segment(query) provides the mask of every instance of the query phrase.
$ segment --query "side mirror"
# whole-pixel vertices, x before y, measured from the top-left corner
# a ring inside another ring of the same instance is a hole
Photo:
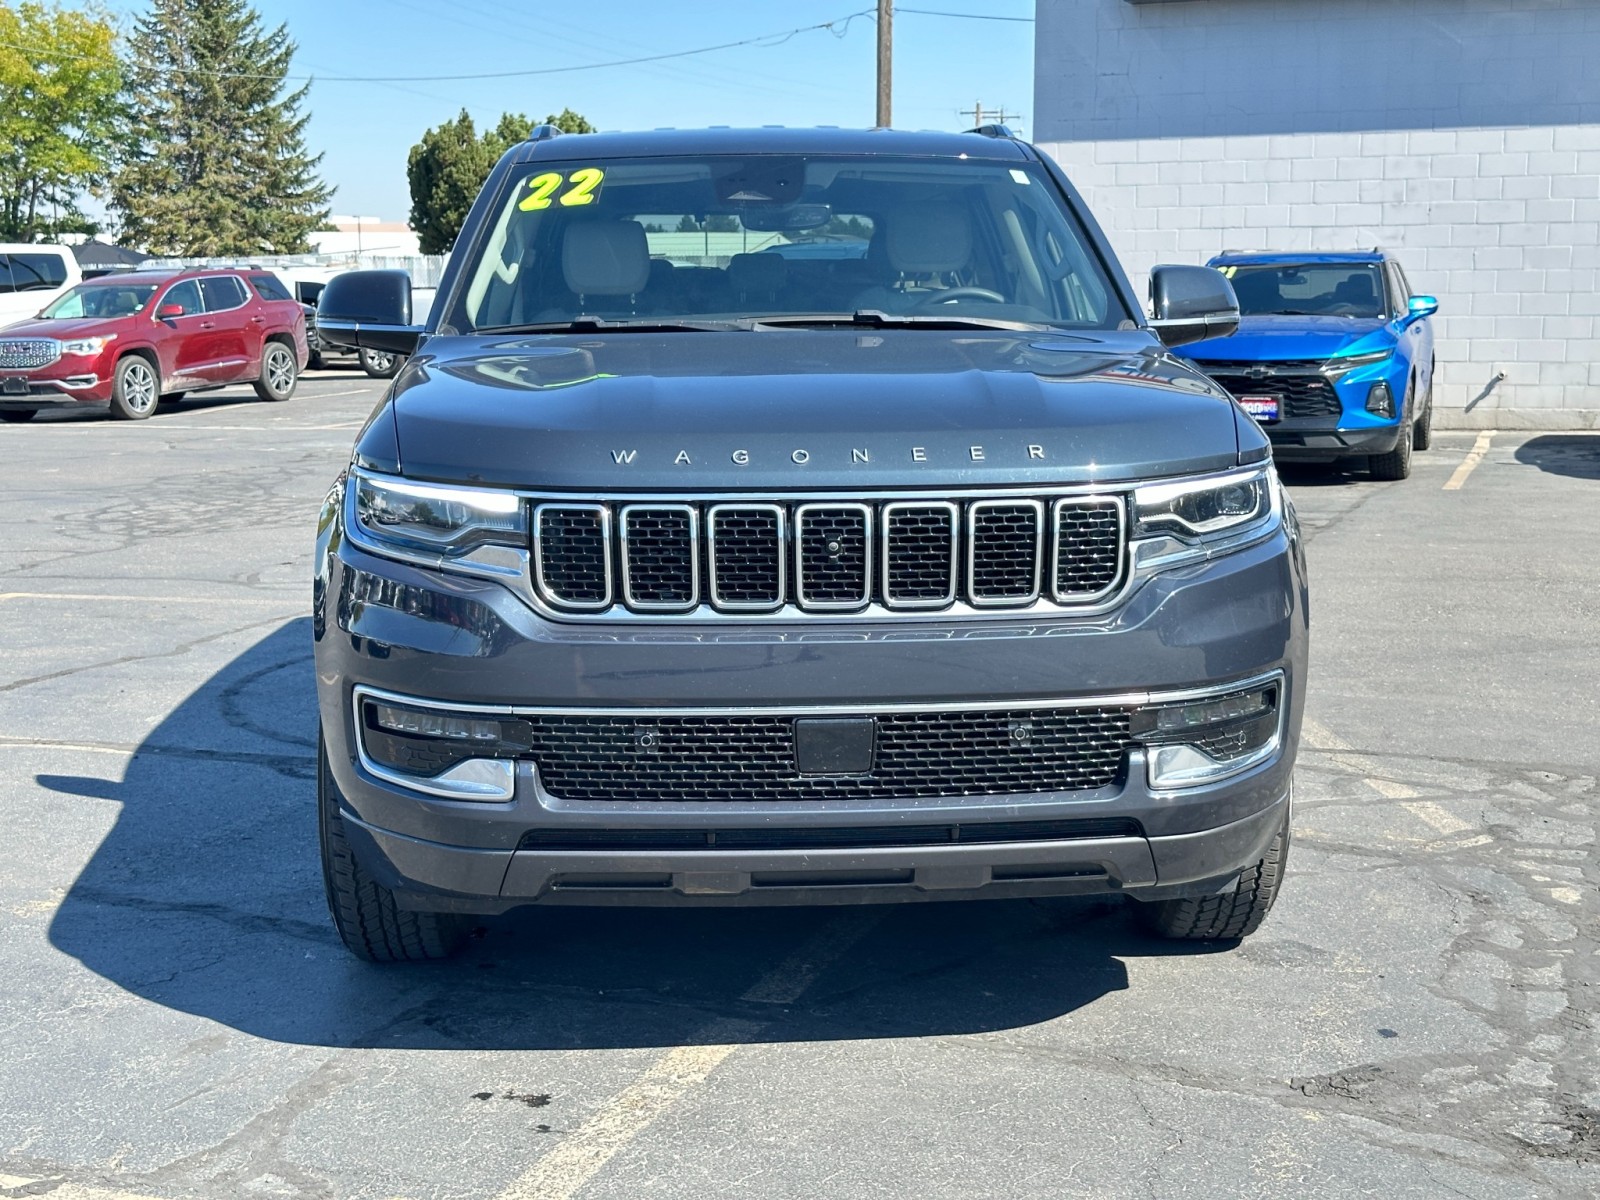
[[[1415,320],[1431,316],[1438,311],[1439,305],[1437,298],[1429,295],[1414,295],[1409,298],[1408,307],[1408,319]]]
[[[410,275],[402,270],[362,270],[337,275],[325,285],[318,299],[316,320],[318,339],[332,345],[377,350],[406,355],[414,354],[422,332],[421,326],[412,324],[412,293]]]
[[[159,306],[156,314],[158,319],[166,320],[184,316],[186,311],[181,304],[172,303]]]
[[[1152,268],[1150,282],[1152,317],[1150,327],[1166,346],[1172,347],[1215,337],[1228,336],[1237,330],[1240,318],[1238,302],[1230,281],[1215,268],[1183,265],[1159,265]]]

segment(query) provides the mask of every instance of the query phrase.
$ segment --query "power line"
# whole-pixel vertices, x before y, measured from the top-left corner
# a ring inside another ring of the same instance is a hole
[[[1024,17],[920,9],[912,8],[899,8],[898,12],[952,18],[997,21],[1023,23],[1034,23],[1034,18]]]
[[[753,45],[773,47],[783,44],[801,34],[825,30],[841,38],[847,35],[851,23],[858,18],[875,15],[875,9],[864,9],[829,21],[776,33],[687,50],[579,65],[486,73],[405,76],[348,76],[276,75],[268,73],[234,72],[188,72],[219,78],[257,79],[281,79],[285,82],[327,82],[392,84],[400,83],[457,82],[513,78],[568,73],[657,62]],[[40,48],[0,42],[0,48],[31,54],[45,52]],[[185,74],[183,68],[174,68],[172,74]],[[85,55],[72,55],[79,58],[90,57]]]

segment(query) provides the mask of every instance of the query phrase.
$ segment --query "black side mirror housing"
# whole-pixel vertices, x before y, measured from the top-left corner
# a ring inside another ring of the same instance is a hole
[[[1166,346],[1176,346],[1234,333],[1238,328],[1240,316],[1237,298],[1230,281],[1220,272],[1210,267],[1168,264],[1153,267],[1150,274],[1151,328]]]
[[[319,339],[338,346],[376,350],[407,355],[415,353],[423,328],[412,323],[412,287],[409,274],[402,270],[360,270],[340,274],[328,282],[318,298],[316,324]]]

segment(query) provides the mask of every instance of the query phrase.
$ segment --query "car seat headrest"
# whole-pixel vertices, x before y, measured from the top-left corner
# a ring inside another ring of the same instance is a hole
[[[776,291],[784,285],[787,273],[786,261],[776,253],[740,253],[733,256],[727,268],[727,275],[730,286],[738,293],[767,293]]]
[[[585,222],[573,223],[565,233],[562,251],[562,266],[567,288],[580,296],[629,295],[642,291],[649,280],[650,262],[647,240],[643,226],[637,220]]]
[[[972,232],[964,213],[949,204],[908,208],[895,213],[887,228],[886,250],[891,267],[904,274],[922,275],[954,271],[966,265],[972,253]]]

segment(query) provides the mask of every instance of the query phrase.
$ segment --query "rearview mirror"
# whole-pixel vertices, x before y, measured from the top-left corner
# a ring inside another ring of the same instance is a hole
[[[422,332],[421,326],[412,325],[412,293],[410,275],[402,270],[364,270],[342,273],[328,282],[318,298],[316,323],[318,338],[333,345],[376,350],[407,355],[414,353]]]
[[[1237,330],[1240,318],[1238,303],[1232,284],[1221,272],[1209,267],[1170,264],[1154,266],[1150,274],[1151,330],[1169,347],[1230,335]]]
[[[740,221],[745,228],[755,232],[791,232],[816,229],[827,224],[832,218],[832,210],[829,205],[821,203],[804,203],[784,206],[748,204],[739,210]]]

